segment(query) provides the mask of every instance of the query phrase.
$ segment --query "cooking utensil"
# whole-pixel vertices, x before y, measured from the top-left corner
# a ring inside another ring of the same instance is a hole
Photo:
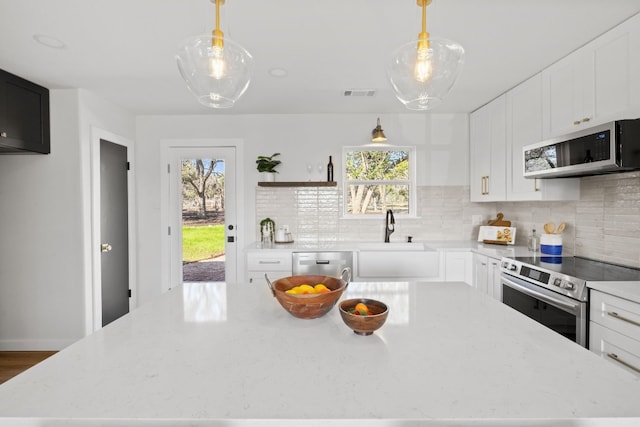
[[[555,232],[557,234],[561,234],[564,230],[566,226],[566,224],[564,223],[560,223],[558,226],[558,227]]]
[[[555,230],[555,224],[552,222],[547,222],[549,223],[545,223],[543,227],[546,233],[549,234],[554,234]]]

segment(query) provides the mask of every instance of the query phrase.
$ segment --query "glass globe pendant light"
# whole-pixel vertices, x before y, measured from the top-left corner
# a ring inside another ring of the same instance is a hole
[[[449,40],[432,38],[426,30],[426,9],[432,0],[417,0],[418,6],[422,8],[422,29],[417,40],[403,45],[396,50],[386,70],[388,78],[396,96],[409,110],[426,110],[431,109],[441,103],[443,99],[453,86],[460,73],[464,59],[464,50],[462,46],[455,42]]]
[[[215,108],[230,108],[245,92],[249,86],[253,61],[251,54],[241,46],[225,37],[220,28],[220,5],[224,4],[224,0],[210,0],[215,6],[216,15],[215,28],[211,35],[203,35],[191,38],[185,41],[176,54],[178,68],[189,89],[204,106]]]

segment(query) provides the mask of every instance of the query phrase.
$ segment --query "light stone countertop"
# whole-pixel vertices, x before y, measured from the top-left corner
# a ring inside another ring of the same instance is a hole
[[[529,251],[526,246],[512,245],[504,245],[486,244],[472,240],[436,241],[425,241],[417,240],[413,242],[419,244],[423,244],[428,248],[443,251],[454,251],[469,250],[497,258],[505,256],[531,256],[532,252]],[[297,242],[281,244],[274,244],[269,247],[264,247],[261,243],[257,242],[252,243],[245,248],[245,251],[327,251],[357,251],[373,243],[380,243],[380,247],[385,244],[381,242],[345,241],[337,241],[335,242]],[[389,243],[390,249],[395,243]],[[396,242],[404,244],[404,242]]]
[[[282,309],[266,287],[262,289],[239,284],[184,284],[76,343],[0,386],[0,426],[9,426],[215,426],[374,426],[397,427],[428,426],[545,426],[576,427],[640,425],[640,379],[482,293],[462,283],[384,282],[380,283],[351,283],[343,298],[365,296],[385,301],[391,307],[388,322],[372,336],[357,336],[343,324],[336,307],[321,319],[296,319]]]
[[[543,256],[540,252],[532,253],[526,246],[518,245],[503,245],[486,244],[472,240],[444,240],[442,241],[419,241],[415,243],[422,243],[428,247],[442,252],[459,251],[467,250],[494,258],[511,257],[520,257]],[[247,251],[279,250],[292,252],[301,250],[316,251],[357,251],[362,243],[367,244],[371,242],[337,242],[319,244],[311,243],[299,244],[295,243],[291,244],[274,245],[273,248],[261,248],[259,243],[253,243],[246,248]],[[587,287],[639,303],[640,303],[640,282],[589,282]],[[574,256],[568,253],[564,253],[560,256]]]

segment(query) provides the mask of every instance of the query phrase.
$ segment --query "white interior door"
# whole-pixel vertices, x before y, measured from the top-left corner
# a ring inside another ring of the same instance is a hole
[[[168,147],[168,162],[167,167],[169,190],[169,226],[167,231],[169,242],[169,272],[170,278],[169,289],[183,283],[183,236],[182,232],[183,220],[183,209],[182,164],[184,160],[202,159],[204,164],[208,166],[210,161],[215,160],[223,164],[224,204],[224,281],[234,283],[237,278],[237,250],[236,173],[235,160],[236,152],[235,147],[203,146],[187,147]]]

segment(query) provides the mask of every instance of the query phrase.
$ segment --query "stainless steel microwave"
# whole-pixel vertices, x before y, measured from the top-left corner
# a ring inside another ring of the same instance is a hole
[[[523,147],[524,167],[524,177],[529,178],[549,178],[585,176],[628,171],[640,169],[640,119],[631,120],[617,120],[579,131],[560,137]]]

